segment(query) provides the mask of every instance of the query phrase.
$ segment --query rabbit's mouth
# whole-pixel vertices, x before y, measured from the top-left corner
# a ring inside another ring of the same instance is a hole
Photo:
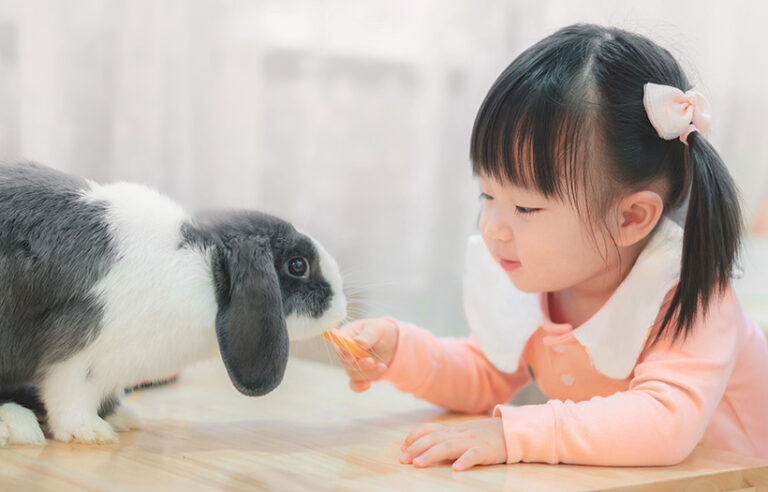
[[[310,306],[304,306],[297,312],[289,313],[286,319],[288,333],[290,340],[299,340],[316,336],[328,330],[335,328],[340,325],[347,315],[347,301],[343,291],[343,286],[338,267],[335,261],[319,242],[312,240],[319,256],[320,277],[324,278],[330,288],[331,297],[323,299],[309,298],[316,303],[322,303],[322,308],[318,305]],[[312,313],[319,313],[319,316],[313,316]]]

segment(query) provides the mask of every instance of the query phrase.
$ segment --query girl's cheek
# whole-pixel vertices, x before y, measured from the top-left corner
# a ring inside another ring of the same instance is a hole
[[[480,212],[480,215],[478,221],[478,228],[481,233],[484,237],[486,236],[485,231],[485,229],[487,221],[484,210]]]
[[[479,216],[478,221],[478,225],[481,232],[485,233],[486,230],[489,224],[489,220],[493,211],[491,209],[491,205],[486,201],[484,201],[481,207]]]

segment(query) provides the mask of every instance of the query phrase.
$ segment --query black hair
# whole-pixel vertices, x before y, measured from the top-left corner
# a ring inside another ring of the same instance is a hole
[[[644,86],[648,82],[689,90],[691,86],[682,68],[668,51],[647,38],[621,29],[580,23],[561,29],[524,51],[497,78],[478,111],[471,137],[470,156],[474,173],[539,191],[544,195],[586,205],[589,217],[605,211],[622,191],[640,189],[652,183],[663,183],[665,212],[681,206],[690,191],[684,234],[680,279],[662,323],[652,340],[653,344],[672,329],[672,339],[688,336],[700,311],[705,312],[712,297],[726,289],[739,247],[742,225],[736,187],[718,153],[699,131],[688,135],[687,146],[678,139],[662,140],[651,124],[643,104]],[[579,194],[592,199],[578,201]]]

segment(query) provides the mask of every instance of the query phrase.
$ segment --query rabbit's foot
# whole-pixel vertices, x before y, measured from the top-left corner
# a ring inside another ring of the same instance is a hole
[[[114,409],[112,413],[105,417],[105,419],[112,427],[115,431],[120,432],[127,431],[133,429],[138,429],[142,427],[142,421],[134,411],[127,407],[119,403]]]
[[[72,426],[53,426],[53,434],[55,439],[66,442],[74,440],[84,443],[100,444],[113,443],[117,443],[119,439],[117,434],[109,423],[96,415],[86,420]]]
[[[45,444],[45,437],[34,412],[24,407],[12,402],[8,402],[0,405],[0,446],[8,444],[28,444],[41,445]]]
[[[7,445],[9,434],[9,432],[6,424],[4,421],[0,420],[0,447]]]

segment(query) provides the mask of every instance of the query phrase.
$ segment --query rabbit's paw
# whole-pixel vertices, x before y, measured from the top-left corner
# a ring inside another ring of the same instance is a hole
[[[9,432],[6,424],[4,421],[0,420],[0,447],[7,445],[8,441]]]
[[[141,420],[136,413],[129,408],[122,405],[123,404],[118,404],[110,415],[108,415],[105,419],[112,427],[117,432],[127,431],[133,429],[138,429],[142,427],[142,423]]]
[[[45,444],[45,437],[42,430],[34,413],[31,410],[12,402],[0,404],[0,446],[7,444],[31,444],[40,445]]]
[[[109,423],[97,416],[95,416],[70,428],[62,428],[64,429],[54,428],[53,431],[54,437],[58,440],[68,442],[73,440],[85,443],[99,444],[110,443],[117,443],[119,439],[117,434]]]

